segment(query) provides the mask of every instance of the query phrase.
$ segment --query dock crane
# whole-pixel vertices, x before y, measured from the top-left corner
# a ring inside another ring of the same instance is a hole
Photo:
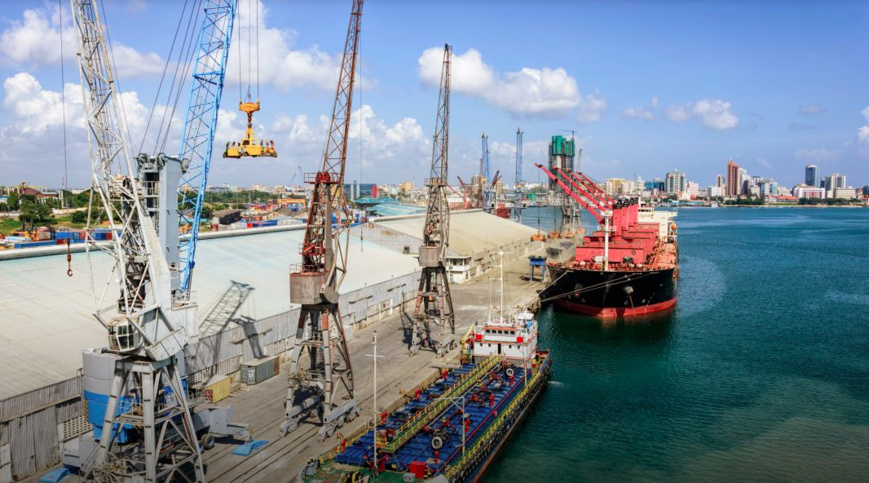
[[[84,356],[85,372],[89,364],[107,367],[107,378],[102,381],[83,381],[86,390],[106,386],[104,416],[98,445],[83,463],[82,474],[98,481],[138,481],[154,482],[191,470],[198,481],[206,481],[195,427],[182,382],[183,349],[196,330],[195,304],[173,300],[171,290],[172,274],[152,219],[144,208],[142,183],[137,177],[125,136],[127,131],[121,111],[109,49],[104,37],[102,24],[94,0],[71,0],[78,51],[83,100],[92,164],[93,186],[112,232],[116,235],[106,250],[114,261],[109,278],[118,280],[119,297],[106,306],[110,284],[106,284],[101,294],[95,293],[95,318],[107,329],[109,347]],[[142,438],[137,444],[123,445],[121,434],[125,427],[139,428]]]
[[[356,400],[352,368],[339,308],[339,288],[347,270],[349,213],[344,188],[345,170],[363,0],[353,0],[331,119],[320,171],[306,175],[305,181],[314,185],[301,252],[303,263],[290,269],[290,302],[302,305],[291,360],[285,415],[286,419],[280,426],[282,436],[296,429],[303,418],[316,411],[321,424],[317,438],[322,441],[331,436],[343,424],[356,418],[361,412]]]
[[[521,219],[523,196],[523,186],[524,182],[522,178],[523,150],[523,133],[519,127],[517,127],[516,138],[515,184],[514,189],[516,199],[515,204],[515,212],[516,222],[521,223]]]
[[[450,208],[447,200],[450,97],[450,84],[451,46],[445,44],[437,114],[435,128],[430,175],[428,182],[428,199],[425,223],[423,227],[423,242],[419,249],[419,264],[422,269],[414,312],[410,355],[416,355],[422,347],[428,347],[441,356],[454,347],[456,341],[446,338],[446,328],[449,324],[450,333],[455,335],[455,316],[446,269],[446,252],[449,245],[449,230]],[[440,338],[436,341],[431,338],[431,324],[440,325]]]
[[[479,207],[489,213],[492,209],[492,191],[485,186],[490,179],[490,159],[488,145],[488,137],[484,131],[481,138],[482,140],[482,155],[480,165],[479,198]]]
[[[78,467],[83,478],[99,481],[171,481],[176,478],[205,482],[200,450],[212,448],[215,436],[250,436],[250,425],[231,423],[232,408],[210,405],[201,408],[198,401],[187,401],[184,373],[184,348],[198,337],[198,316],[191,290],[191,275],[227,57],[238,0],[207,0],[197,7],[205,10],[199,34],[191,94],[179,156],[138,154],[138,177],[133,170],[113,76],[110,51],[105,42],[98,10],[93,0],[72,0],[86,117],[88,123],[95,189],[115,237],[109,250],[116,261],[102,294],[95,290],[95,316],[109,332],[109,348],[84,350],[82,386],[94,432],[80,436],[77,452],[64,452],[64,464]],[[114,306],[105,307],[106,295],[113,279],[119,280],[121,295]],[[183,239],[179,234],[179,220],[192,229]]]

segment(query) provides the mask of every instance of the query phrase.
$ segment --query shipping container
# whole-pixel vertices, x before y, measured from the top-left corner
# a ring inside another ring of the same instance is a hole
[[[231,390],[231,377],[224,375],[216,375],[196,385],[193,389],[203,394],[201,395],[211,402],[216,403],[230,396]]]
[[[241,368],[241,379],[245,384],[254,385],[262,382],[278,374],[280,370],[280,362],[278,356],[271,356],[273,357],[261,358],[243,362]]]

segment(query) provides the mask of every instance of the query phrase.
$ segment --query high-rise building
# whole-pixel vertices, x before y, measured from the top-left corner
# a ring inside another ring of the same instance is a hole
[[[726,183],[725,196],[738,196],[742,189],[742,183],[739,166],[732,159],[727,163],[726,172]]]
[[[645,181],[645,189],[652,191],[656,190],[659,192],[663,192],[666,188],[664,180],[656,178],[651,181]]]
[[[665,177],[665,188],[668,194],[678,194],[686,190],[687,186],[686,178],[684,173],[679,172],[676,170],[667,173]]]
[[[820,175],[820,171],[818,166],[810,164],[805,167],[805,185],[817,187],[820,186],[821,179]]]
[[[824,186],[826,190],[830,192],[837,188],[841,189],[846,187],[846,176],[838,173],[833,173],[825,178]]]
[[[715,186],[722,189],[726,187],[726,180],[725,176],[721,175],[717,175],[716,180],[716,184]]]
[[[558,175],[556,170],[560,169],[566,172],[574,171],[575,143],[572,138],[566,138],[560,135],[552,136],[549,146],[549,169],[553,174]],[[557,183],[550,179],[549,186],[551,190],[557,189]]]

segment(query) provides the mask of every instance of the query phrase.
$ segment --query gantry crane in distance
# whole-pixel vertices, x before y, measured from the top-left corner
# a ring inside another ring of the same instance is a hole
[[[422,347],[429,348],[441,356],[455,347],[455,340],[446,338],[446,327],[449,326],[450,334],[455,334],[455,317],[446,270],[446,254],[449,243],[449,225],[450,211],[447,199],[450,96],[451,46],[445,44],[430,172],[428,183],[428,199],[425,223],[423,227],[423,242],[419,249],[419,264],[422,269],[414,312],[410,355],[416,355]],[[440,338],[434,341],[431,336],[432,323],[440,327]]]
[[[197,321],[189,315],[194,305],[172,301],[170,269],[152,220],[143,207],[141,182],[134,173],[129,147],[125,141],[126,127],[120,108],[109,50],[94,0],[71,0],[78,51],[83,99],[92,164],[93,188],[99,197],[100,207],[114,235],[111,243],[105,250],[114,260],[108,283],[94,295],[95,316],[108,332],[109,348],[84,354],[85,371],[89,364],[109,366],[108,380],[83,382],[84,391],[102,386],[105,404],[99,445],[82,464],[82,475],[99,481],[122,481],[135,479],[152,482],[192,470],[195,480],[204,481],[203,467],[194,425],[181,380],[184,347]],[[123,445],[122,430],[127,427],[137,428],[142,438],[137,444]],[[120,294],[107,308],[104,303],[114,278],[118,283]],[[88,243],[88,258],[93,247]]]
[[[515,203],[515,214],[516,222],[521,223],[521,216],[523,205],[523,194],[524,182],[522,178],[523,150],[523,133],[519,127],[517,127],[516,136],[516,141],[515,182],[514,191],[516,200]]]
[[[484,131],[481,138],[482,140],[482,153],[480,165],[479,184],[479,205],[485,212],[492,212],[492,192],[487,186],[490,179],[490,161],[488,145],[488,137]]]
[[[306,175],[306,182],[314,185],[301,252],[302,260],[300,266],[290,268],[290,302],[302,305],[290,366],[285,418],[280,428],[283,436],[297,428],[301,420],[316,411],[322,424],[317,434],[320,441],[332,435],[338,427],[356,418],[361,412],[355,397],[353,373],[339,308],[339,287],[346,274],[349,237],[349,213],[344,188],[344,179],[362,8],[364,0],[354,0],[352,7],[330,124],[320,171]]]

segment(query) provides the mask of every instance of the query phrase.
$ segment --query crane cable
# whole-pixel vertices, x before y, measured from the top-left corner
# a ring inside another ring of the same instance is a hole
[[[169,54],[165,63],[158,87],[148,118],[140,145],[139,152],[143,151],[145,140],[152,120],[168,69],[172,55],[174,51],[180,29],[189,0],[185,0],[182,10],[182,14],[179,18],[174,37],[170,49]]]
[[[63,37],[63,33],[62,0],[58,0],[60,49],[61,83],[62,126],[62,134],[64,157],[64,191],[68,191],[68,186],[69,182],[68,175],[68,165],[66,121],[65,98],[65,77],[64,60]]]

